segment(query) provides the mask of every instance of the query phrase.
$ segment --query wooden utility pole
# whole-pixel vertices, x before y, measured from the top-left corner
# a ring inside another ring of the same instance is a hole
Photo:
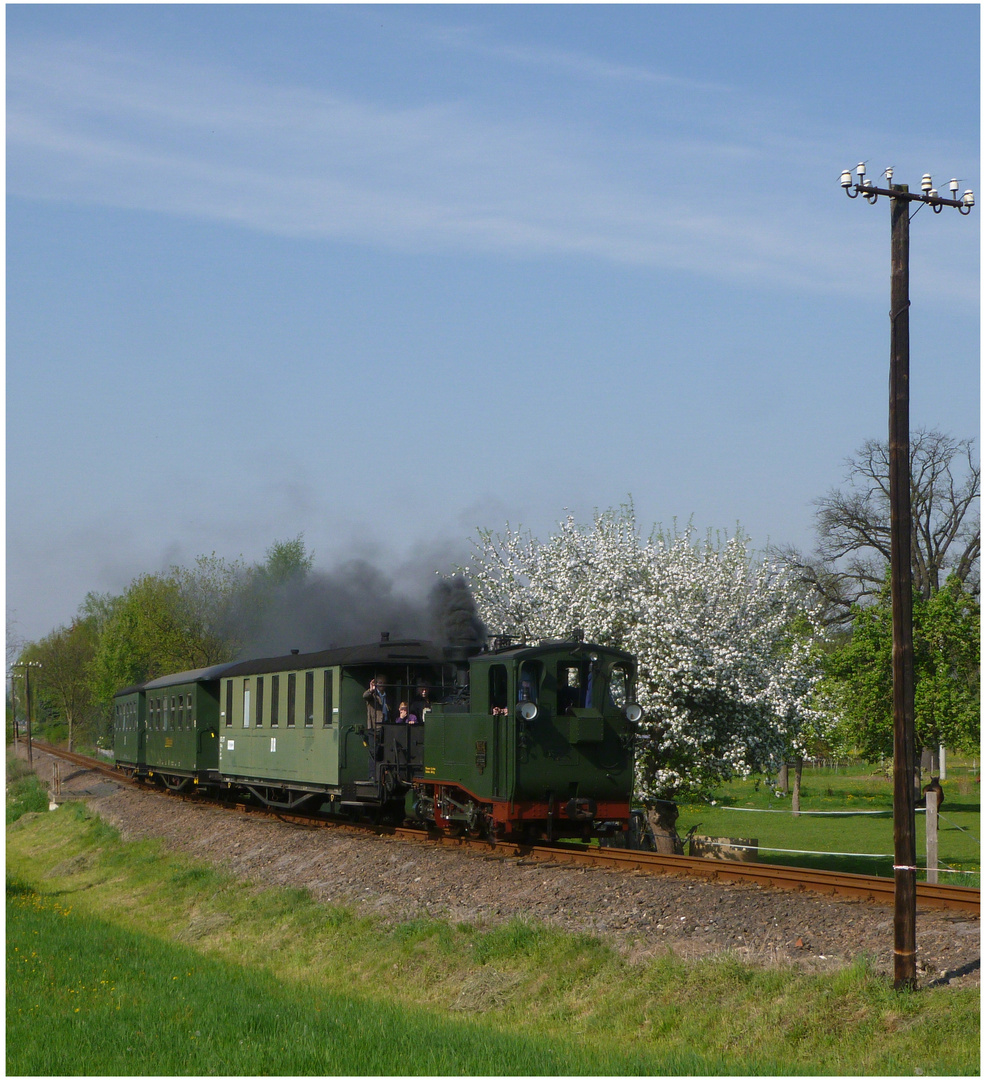
[[[43,666],[37,661],[21,661],[11,666],[15,668],[23,668],[24,673],[25,689],[26,735],[28,765],[33,767],[33,754],[31,720],[31,705],[30,672],[31,667],[39,668]],[[15,714],[15,725],[16,723],[16,712]]]
[[[889,400],[889,477],[891,525],[891,583],[893,646],[894,810],[894,865],[895,887],[894,935],[894,988],[916,988],[916,859],[914,781],[914,703],[911,553],[911,497],[909,447],[909,204],[906,185],[891,188],[905,197],[891,197],[891,350]]]
[[[16,683],[13,674],[11,670],[11,701],[12,713],[13,741],[15,752],[19,742],[18,731],[17,708]]]
[[[30,673],[31,663],[24,663],[25,689],[26,725],[27,757],[28,764],[33,767],[33,750],[32,743],[31,710]]]
[[[922,194],[911,193],[906,185],[891,185],[893,168],[884,171],[889,187],[879,188],[865,178],[865,163],[858,164],[855,185],[850,170],[843,171],[840,182],[850,199],[862,195],[872,205],[883,195],[891,200],[891,347],[889,401],[889,477],[893,650],[894,804],[894,867],[895,889],[894,935],[894,988],[899,990],[916,989],[916,864],[914,763],[914,679],[912,617],[913,595],[911,560],[911,488],[909,443],[909,226],[911,202],[929,204],[936,214],[949,205],[967,216],[976,202],[970,190],[957,200],[958,180],[949,181],[952,198],[941,197],[933,187],[930,175],[922,177]]]

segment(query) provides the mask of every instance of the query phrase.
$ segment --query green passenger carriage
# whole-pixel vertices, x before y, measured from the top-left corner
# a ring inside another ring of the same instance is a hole
[[[396,718],[399,701],[411,701],[420,686],[427,686],[432,695],[442,699],[454,686],[456,669],[435,646],[424,642],[383,640],[378,644],[246,661],[224,671],[221,688],[219,767],[224,784],[245,788],[267,805],[290,808],[306,805],[313,809],[328,800],[328,810],[338,813],[373,802],[387,801],[386,787],[395,790],[390,772],[371,760],[364,695],[372,678],[383,676],[391,716]],[[375,757],[382,757],[385,742],[392,747],[396,731],[377,740]]]
[[[129,776],[146,776],[146,731],[145,696],[140,685],[125,688],[114,695],[114,755],[117,766]]]
[[[218,778],[219,750],[219,716],[218,679],[229,664],[221,664],[166,676],[147,682],[142,688],[146,718],[146,769],[148,778],[155,778],[173,790],[184,790],[198,784],[214,784]]]

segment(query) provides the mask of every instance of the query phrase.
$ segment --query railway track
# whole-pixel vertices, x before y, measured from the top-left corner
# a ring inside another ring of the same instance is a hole
[[[393,826],[368,825],[362,826],[235,804],[232,808],[240,812],[262,814],[305,826],[358,829],[405,840],[424,841],[506,858],[519,858],[648,874],[672,874],[703,878],[709,880],[845,897],[887,905],[894,904],[894,881],[888,878],[757,863],[744,863],[605,847],[578,847],[561,844],[532,846],[500,841],[494,847],[487,841]],[[917,906],[963,911],[978,916],[980,911],[980,890],[958,885],[917,883]],[[94,770],[119,782],[156,790],[129,780],[110,763],[34,741],[39,750],[86,769]],[[178,798],[198,798],[180,794]]]

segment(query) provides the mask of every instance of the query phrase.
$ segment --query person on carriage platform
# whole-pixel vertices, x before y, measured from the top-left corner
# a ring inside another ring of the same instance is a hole
[[[369,688],[362,696],[366,703],[367,717],[366,744],[369,752],[370,766],[369,780],[375,779],[375,765],[382,747],[382,736],[381,725],[389,722],[390,715],[386,694],[386,679],[382,674],[370,679]]]
[[[369,689],[362,695],[367,707],[367,729],[375,731],[380,724],[390,722],[390,713],[386,695],[386,681],[384,675],[378,675],[370,680]]]
[[[402,724],[415,724],[419,723],[418,717],[414,714],[409,712],[407,703],[402,701],[399,705],[398,712],[398,716],[395,723]]]
[[[417,717],[418,721],[422,723],[426,721],[427,717],[427,713],[431,711],[432,703],[429,690],[426,686],[421,685],[417,689],[417,695],[411,702],[409,708],[410,713]]]

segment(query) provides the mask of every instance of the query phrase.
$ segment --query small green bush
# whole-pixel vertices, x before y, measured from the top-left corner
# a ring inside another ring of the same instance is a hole
[[[49,807],[49,793],[32,772],[8,785],[6,809],[6,824],[11,824],[27,813],[47,812]]]

